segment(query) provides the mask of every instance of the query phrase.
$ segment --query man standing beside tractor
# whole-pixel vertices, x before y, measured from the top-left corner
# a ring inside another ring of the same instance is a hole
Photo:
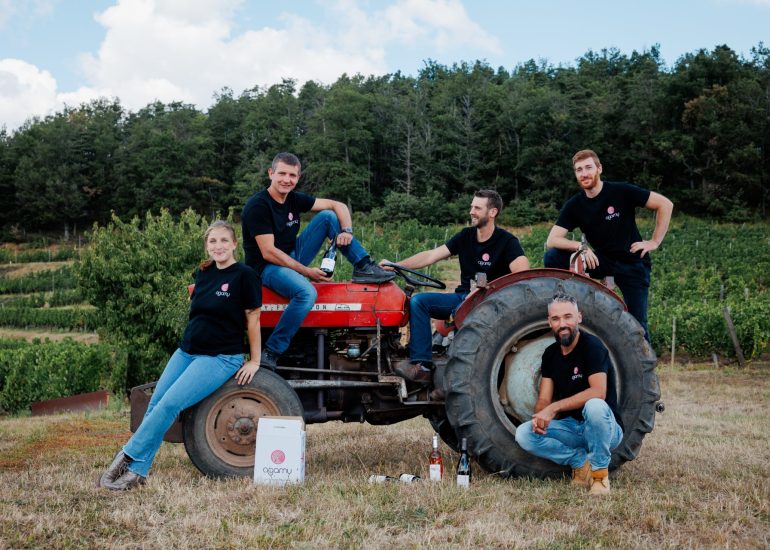
[[[544,259],[545,267],[568,269],[571,254],[577,252],[581,254],[586,264],[588,275],[595,279],[613,276],[622,293],[629,312],[639,321],[645,331],[645,338],[649,341],[647,314],[651,266],[650,253],[658,248],[666,235],[674,204],[663,195],[626,183],[611,183],[601,181],[602,166],[596,153],[591,150],[581,150],[574,155],[572,161],[575,175],[582,192],[576,194],[565,203],[546,241],[547,249]],[[651,240],[642,239],[635,220],[635,209],[642,206],[656,212],[655,228]],[[584,246],[581,242],[568,239],[566,234],[577,227],[584,233],[590,247]]]
[[[410,325],[409,359],[398,362],[394,368],[395,372],[409,380],[429,385],[433,379],[431,318],[448,320],[471,290],[471,282],[477,273],[485,273],[489,282],[503,275],[529,269],[529,262],[517,238],[507,231],[495,225],[495,220],[502,210],[503,204],[500,196],[495,190],[480,190],[475,193],[470,209],[471,225],[455,235],[446,243],[436,248],[418,253],[402,261],[398,265],[411,269],[423,268],[454,255],[459,257],[461,276],[460,284],[453,293],[421,293],[413,295],[410,301]],[[431,398],[444,399],[439,391],[435,389]],[[387,268],[388,260],[382,260],[379,264]]]
[[[516,442],[529,453],[572,468],[572,484],[589,490],[591,495],[602,495],[610,492],[608,469],[612,451],[622,442],[623,430],[618,412],[614,376],[607,349],[597,337],[579,330],[582,317],[574,297],[558,292],[548,305],[548,322],[556,341],[543,351],[541,366],[541,382],[532,420],[522,423],[516,430]]]
[[[378,284],[392,280],[395,276],[376,265],[362,246],[353,236],[351,215],[345,204],[334,200],[317,198],[294,190],[301,175],[301,163],[295,155],[283,152],[276,155],[268,172],[270,186],[253,195],[247,202],[242,211],[243,244],[246,263],[257,271],[264,285],[290,300],[262,351],[261,366],[276,369],[278,358],[287,348],[302,322],[315,303],[317,293],[311,282],[326,282],[330,280],[322,269],[308,267],[327,238],[336,242],[337,247],[354,266],[352,282]],[[318,213],[299,237],[300,215],[309,211]]]

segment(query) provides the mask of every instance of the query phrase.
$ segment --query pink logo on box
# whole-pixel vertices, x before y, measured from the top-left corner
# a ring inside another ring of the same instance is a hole
[[[482,260],[485,261],[489,261],[490,257],[490,256],[488,253],[484,253],[482,256]]]
[[[222,283],[221,289],[223,292],[227,292],[229,288],[229,284],[228,283],[224,283],[223,285]]]
[[[270,456],[271,460],[274,464],[282,464],[285,460],[286,459],[285,454],[282,450],[278,449],[273,451]]]

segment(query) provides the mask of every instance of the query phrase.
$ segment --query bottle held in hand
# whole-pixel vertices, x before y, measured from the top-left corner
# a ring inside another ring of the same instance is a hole
[[[467,450],[467,439],[462,437],[461,444],[461,452],[457,468],[457,486],[468,488],[471,481],[471,465],[469,456]]]
[[[439,448],[438,435],[434,434],[432,438],[432,450],[429,456],[429,479],[432,481],[442,481],[444,470],[443,460]]]
[[[320,269],[324,272],[327,277],[331,277],[334,271],[336,263],[336,239],[332,239],[330,246],[328,248],[324,254],[321,264]]]

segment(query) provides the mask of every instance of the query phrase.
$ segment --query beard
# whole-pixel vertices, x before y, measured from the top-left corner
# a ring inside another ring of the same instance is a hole
[[[472,226],[478,228],[476,229],[481,229],[485,227],[489,222],[489,217],[481,217],[474,220],[474,219],[471,220],[471,224]]]
[[[579,328],[575,327],[574,329],[567,328],[561,330],[566,330],[566,332],[553,332],[555,339],[561,346],[566,347],[572,344],[577,336]]]
[[[596,173],[589,181],[581,181],[580,184],[583,189],[590,190],[595,188],[598,184],[600,178],[600,174]]]

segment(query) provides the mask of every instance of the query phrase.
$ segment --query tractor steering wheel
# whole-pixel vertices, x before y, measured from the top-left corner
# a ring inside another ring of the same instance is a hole
[[[415,287],[421,286],[439,289],[446,289],[446,284],[441,281],[430,276],[424,273],[413,270],[392,262],[384,262],[382,266],[392,267],[397,274],[403,278],[406,282]],[[418,277],[420,278],[415,280],[411,275]]]

